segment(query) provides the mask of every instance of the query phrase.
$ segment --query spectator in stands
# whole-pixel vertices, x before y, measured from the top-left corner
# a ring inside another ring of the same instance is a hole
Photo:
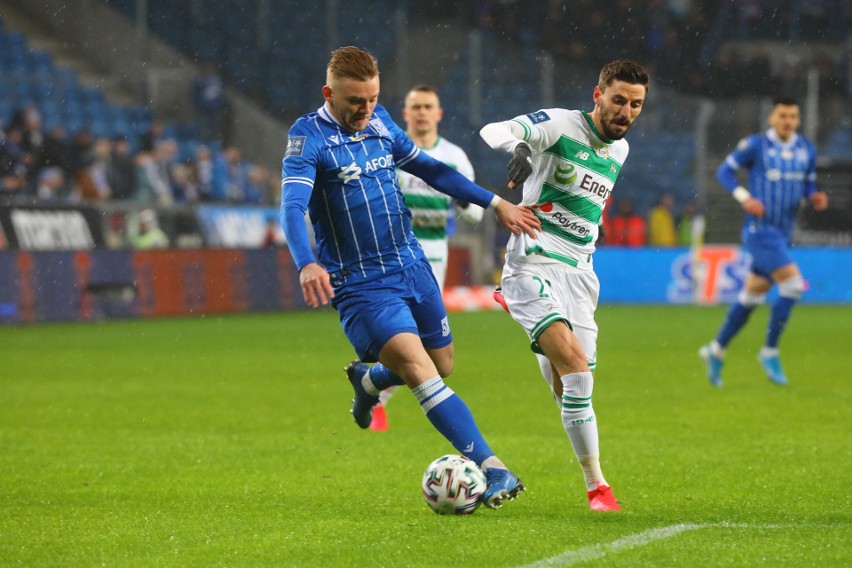
[[[20,148],[24,155],[23,162],[30,168],[34,162],[36,154],[39,152],[44,140],[44,134],[42,130],[42,118],[37,106],[33,102],[28,102],[15,113],[9,126],[9,130],[15,130],[20,132]]]
[[[137,175],[135,196],[138,201],[163,206],[169,206],[173,204],[174,200],[171,190],[170,180],[162,175],[162,171],[158,166],[151,152],[139,152],[136,156],[136,171]]]
[[[5,198],[23,196],[26,188],[26,180],[27,169],[22,160],[23,154],[19,145],[20,137],[20,132],[16,130],[5,132],[0,129],[0,196]]]
[[[674,197],[670,194],[663,194],[658,203],[650,212],[647,226],[648,228],[648,244],[652,246],[665,247],[677,246],[677,237],[673,209],[674,211]]]
[[[155,149],[158,141],[165,138],[165,126],[161,119],[157,117],[154,117],[151,122],[148,130],[140,136],[139,145],[139,152],[153,152]]]
[[[135,192],[136,170],[133,157],[128,140],[123,136],[118,136],[113,139],[107,171],[107,178],[112,190],[112,199],[125,200],[132,198]]]
[[[200,199],[200,192],[197,184],[194,178],[194,172],[190,165],[186,164],[174,164],[171,170],[171,179],[172,191],[176,203],[185,204],[192,204],[197,203]]]
[[[168,248],[170,244],[168,236],[159,226],[155,211],[150,209],[146,209],[139,213],[138,222],[138,233],[132,240],[133,247],[137,249],[161,249]]]
[[[243,203],[260,205],[269,202],[267,189],[268,185],[268,180],[270,175],[269,171],[261,166],[249,163],[246,167],[246,181],[244,189],[244,194]]]
[[[112,192],[108,178],[108,164],[110,159],[111,147],[109,139],[105,138],[98,138],[94,144],[83,166],[77,170],[77,181],[80,187],[82,200],[105,200],[111,198]]]
[[[40,148],[34,159],[34,164],[33,168],[35,172],[39,172],[43,169],[49,167],[57,167],[61,169],[66,179],[73,171],[72,149],[67,137],[64,127],[60,125],[55,125],[48,131]]]
[[[226,196],[225,187],[225,166],[224,161],[218,154],[214,154],[212,150],[207,146],[202,145],[197,148],[195,158],[191,164],[195,172],[194,176],[198,184],[200,195],[202,201],[224,201]]]
[[[51,166],[42,169],[38,174],[35,193],[37,200],[41,202],[56,202],[68,199],[65,176],[61,168],[55,166]]]
[[[76,178],[78,172],[88,164],[94,143],[94,137],[91,132],[87,128],[83,127],[74,133],[70,145],[70,174]]]
[[[617,200],[617,210],[616,214],[610,217],[610,236],[608,243],[617,246],[639,247],[646,245],[646,223],[643,217],[635,212],[632,199],[625,197]]]
[[[224,159],[225,173],[225,197],[227,201],[234,203],[240,203],[246,200],[246,192],[248,184],[248,177],[247,166],[242,160],[242,156],[240,151],[235,145],[229,145],[223,150],[222,154]]]
[[[705,225],[703,216],[700,212],[697,204],[694,200],[683,205],[677,225],[678,243],[682,246],[687,246],[700,245],[703,240],[704,229]]]
[[[208,60],[201,63],[201,74],[194,82],[192,88],[192,99],[196,111],[201,136],[204,141],[211,142],[218,142],[222,141],[224,118],[226,111],[226,101],[224,84],[213,61]]]

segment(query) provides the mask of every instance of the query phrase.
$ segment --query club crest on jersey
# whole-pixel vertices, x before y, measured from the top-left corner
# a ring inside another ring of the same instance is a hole
[[[359,180],[362,172],[361,168],[353,162],[353,163],[347,166],[343,167],[337,177],[343,180],[343,183],[347,183],[354,180]]]
[[[558,164],[555,169],[554,174],[554,180],[558,183],[564,185],[568,185],[574,182],[577,178],[577,173],[575,170],[575,166],[571,164]]]
[[[527,118],[534,124],[536,124],[548,121],[550,118],[547,113],[541,110],[534,113],[526,114]]]
[[[444,317],[441,321],[441,330],[442,336],[447,337],[450,333],[450,329],[448,321],[448,317]]]
[[[377,134],[381,136],[390,136],[389,132],[381,120],[377,116],[369,121],[369,125],[373,127]]]
[[[286,148],[285,153],[285,157],[294,156],[301,156],[303,152],[306,140],[306,136],[289,136],[288,139]]]
[[[600,147],[595,150],[595,151],[598,156],[605,159],[609,157],[609,152],[607,148],[605,147]]]

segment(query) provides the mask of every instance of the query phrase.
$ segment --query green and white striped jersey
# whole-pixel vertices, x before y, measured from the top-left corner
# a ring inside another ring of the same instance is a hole
[[[594,251],[603,211],[628,152],[628,144],[625,140],[611,141],[597,130],[589,114],[584,111],[560,109],[547,109],[517,117],[506,123],[515,135],[520,136],[532,149],[533,173],[524,183],[522,204],[532,207],[541,221],[542,231],[535,240],[522,233],[519,237],[512,236],[507,246],[507,259],[523,262],[551,263],[562,262],[576,267],[591,269],[591,256]]]
[[[404,195],[406,206],[412,211],[412,226],[415,237],[421,242],[428,240],[442,240],[447,238],[446,232],[448,215],[452,201],[451,197],[435,190],[419,178],[397,168],[397,176],[400,187]],[[465,152],[458,146],[440,136],[432,148],[420,148],[428,155],[455,169],[474,182],[474,170]]]

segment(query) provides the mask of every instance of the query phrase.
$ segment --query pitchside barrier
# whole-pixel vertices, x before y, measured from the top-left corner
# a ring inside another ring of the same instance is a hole
[[[257,249],[201,249],[145,251],[97,249],[73,252],[0,251],[0,323],[71,321],[304,309],[297,272],[286,246]],[[743,284],[749,259],[735,246],[709,246],[696,250],[683,248],[661,249],[602,248],[595,253],[594,265],[601,282],[600,303],[653,304],[715,304],[732,302]],[[810,287],[801,300],[807,303],[834,304],[852,303],[852,248],[802,248],[793,252]],[[500,309],[492,297],[493,286],[449,286],[444,295],[450,311]],[[453,251],[449,273],[457,283],[470,259],[465,251]]]

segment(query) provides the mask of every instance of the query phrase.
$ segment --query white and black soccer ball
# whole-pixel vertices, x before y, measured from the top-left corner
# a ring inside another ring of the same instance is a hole
[[[473,461],[460,455],[448,454],[433,461],[426,469],[423,475],[421,484],[423,495],[428,505],[438,514],[450,514],[463,515],[472,514],[478,507],[487,485],[485,475]]]

